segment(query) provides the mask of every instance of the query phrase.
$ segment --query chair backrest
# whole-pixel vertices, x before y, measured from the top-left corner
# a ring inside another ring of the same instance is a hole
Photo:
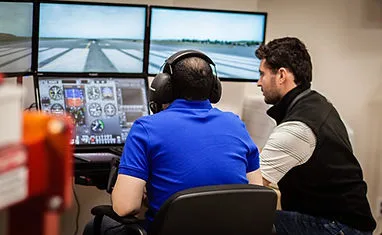
[[[271,189],[265,187],[253,185],[242,185],[225,185],[198,187],[182,191],[175,194],[165,202],[155,217],[149,231],[149,235],[211,235],[215,234],[234,235],[262,235],[271,234],[275,214],[277,199],[276,193]]]

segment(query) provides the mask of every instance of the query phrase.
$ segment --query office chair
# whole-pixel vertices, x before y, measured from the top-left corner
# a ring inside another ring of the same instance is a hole
[[[212,235],[216,234],[233,235],[260,235],[275,234],[273,224],[275,215],[277,196],[275,192],[271,189],[262,186],[239,184],[241,185],[227,185],[207,186],[194,188],[181,191],[173,195],[164,203],[155,217],[148,231],[144,230],[138,223],[138,219],[132,216],[119,217],[113,210],[111,205],[95,206],[90,212],[95,215],[94,224],[94,235],[100,234],[102,220],[103,216],[107,216],[125,225],[126,229],[132,234],[153,235]]]

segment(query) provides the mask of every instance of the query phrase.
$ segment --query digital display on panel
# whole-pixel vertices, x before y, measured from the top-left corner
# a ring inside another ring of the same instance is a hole
[[[0,73],[15,73],[30,72],[31,70],[32,37],[33,25],[33,3],[21,2],[0,2]]]
[[[149,61],[149,74],[154,74],[158,73],[166,58],[167,58],[177,51],[187,49],[194,49],[199,50],[205,53],[213,60],[216,65],[218,76],[221,78],[237,78],[243,80],[259,80],[259,74],[258,70],[260,62],[255,56],[255,51],[260,44],[264,41],[265,33],[266,17],[266,13],[251,13],[188,9],[169,8],[159,7],[151,7],[151,19]]]
[[[39,93],[39,98],[40,106],[42,111],[58,115],[69,114],[73,119],[75,126],[75,131],[73,135],[72,143],[76,145],[85,145],[94,144],[98,145],[119,144],[123,144],[127,136],[134,121],[142,116],[148,115],[148,103],[146,93],[146,78],[69,78],[47,77],[38,77]]]
[[[46,3],[40,3],[38,65],[38,71],[43,72],[98,72],[121,73],[143,73],[144,42],[146,17],[146,7],[142,6],[110,5],[76,4]]]

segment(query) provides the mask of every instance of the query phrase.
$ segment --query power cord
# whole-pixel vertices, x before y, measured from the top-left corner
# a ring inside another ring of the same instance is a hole
[[[79,227],[79,223],[80,209],[80,205],[76,191],[75,192],[74,181],[72,187],[75,200],[77,207],[76,220],[75,224],[75,228],[74,235],[77,235]]]
[[[32,108],[37,109],[37,105],[34,101],[34,103],[32,103],[29,107],[24,109],[24,111],[34,109]]]

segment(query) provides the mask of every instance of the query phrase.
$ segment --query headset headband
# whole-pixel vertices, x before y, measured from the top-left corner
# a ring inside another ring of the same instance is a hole
[[[195,57],[196,57],[200,58],[204,60],[208,63],[214,66],[215,66],[215,64],[208,56],[201,52],[196,50],[184,50],[176,53],[171,56],[165,61],[165,65],[164,66],[163,71],[168,72],[171,76],[173,73],[173,71],[172,66],[176,64],[178,62],[186,58]]]
[[[173,72],[173,66],[180,61],[189,58],[194,57],[201,58],[210,65],[213,74],[213,78],[211,88],[208,99],[209,99],[211,103],[216,103],[220,100],[222,91],[221,83],[217,76],[215,63],[211,60],[208,56],[201,52],[196,50],[184,50],[176,53],[169,57],[162,66],[164,70],[160,73],[158,73],[152,82],[149,90],[150,106],[151,111],[154,113],[160,112],[162,109],[162,104],[171,103],[176,97],[174,94],[174,85],[172,80]]]

